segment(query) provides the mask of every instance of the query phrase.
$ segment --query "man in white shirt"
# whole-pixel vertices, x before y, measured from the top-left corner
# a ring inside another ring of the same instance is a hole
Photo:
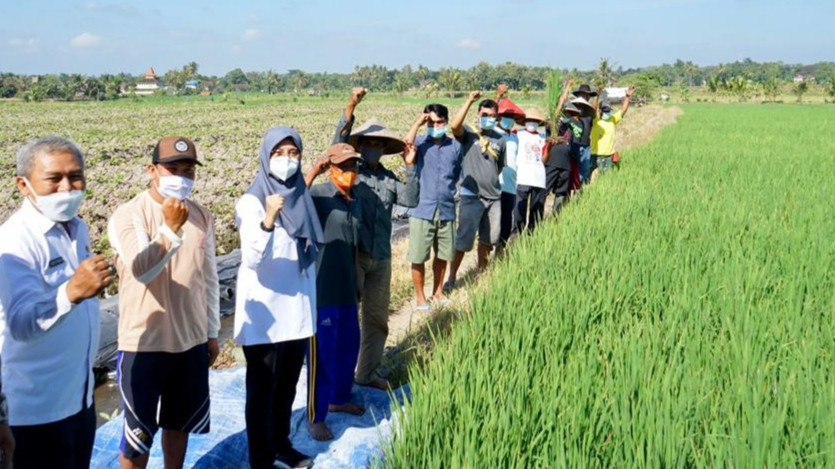
[[[51,137],[28,142],[18,153],[16,183],[23,200],[20,208],[0,228],[0,354],[3,360],[2,380],[9,407],[9,422],[16,444],[13,463],[15,468],[88,468],[95,432],[92,365],[99,343],[98,295],[112,280],[112,270],[104,257],[91,252],[87,226],[77,215],[86,187],[82,154],[75,144],[63,138]]]

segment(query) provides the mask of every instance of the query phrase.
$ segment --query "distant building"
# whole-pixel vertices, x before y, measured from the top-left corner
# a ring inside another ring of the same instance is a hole
[[[137,95],[153,95],[157,90],[161,89],[162,85],[152,66],[146,73],[143,79],[138,82],[135,88],[134,93]]]
[[[802,83],[807,80],[806,79],[802,74],[798,74],[793,78],[793,82],[796,83]]]
[[[190,80],[185,82],[185,88],[188,89],[197,90],[199,86],[199,81],[197,80]]]

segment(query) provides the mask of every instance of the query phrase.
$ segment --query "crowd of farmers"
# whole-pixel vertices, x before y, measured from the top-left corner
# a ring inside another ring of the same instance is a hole
[[[309,433],[316,441],[333,439],[326,418],[331,411],[360,415],[366,410],[351,398],[353,385],[390,389],[380,367],[388,332],[392,262],[392,214],[396,204],[409,209],[409,260],[415,295],[413,311],[428,315],[448,302],[465,254],[476,247],[479,270],[517,238],[535,229],[545,215],[550,195],[551,214],[616,163],[615,128],[629,109],[630,88],[617,111],[586,84],[574,90],[568,80],[551,117],[534,107],[523,109],[506,97],[507,88],[501,85],[492,100],[473,91],[453,116],[443,104],[427,104],[403,138],[373,118],[355,127],[355,112],[368,90],[355,88],[334,132],[333,143],[304,175],[302,171],[303,139],[294,128],[281,126],[267,130],[258,152],[258,173],[235,207],[241,255],[235,298],[234,338],[246,356],[246,430],[251,468],[310,467],[313,459],[293,448],[289,438],[292,406],[303,364],[307,361],[307,416]],[[124,415],[119,457],[122,468],[145,467],[158,429],[166,468],[183,467],[189,433],[206,433],[210,430],[209,370],[219,353],[219,286],[212,212],[189,197],[202,164],[193,142],[184,136],[160,138],[149,157],[148,188],[116,209],[106,227],[113,258],[93,253],[87,225],[77,215],[86,191],[84,154],[73,142],[57,136],[27,142],[18,152],[16,184],[21,196],[20,208],[0,226],[0,353],[4,396],[0,393],[0,450],[3,468],[89,468],[95,434],[92,367],[99,345],[99,295],[113,282],[118,282],[119,304],[117,374]],[[388,154],[402,158],[406,176],[400,178],[383,162]],[[425,294],[425,264],[432,258],[432,289]],[[474,106],[477,125],[466,124]]]

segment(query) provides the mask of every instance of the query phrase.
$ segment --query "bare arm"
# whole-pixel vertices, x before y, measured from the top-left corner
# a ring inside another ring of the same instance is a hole
[[[594,115],[597,119],[601,117],[601,113],[599,108],[600,100],[600,96],[603,90],[602,87],[598,87],[597,90],[597,94],[593,99],[592,105],[594,109]]]
[[[461,108],[457,112],[453,118],[451,124],[451,129],[453,134],[456,138],[460,138],[463,134],[463,125],[470,108],[475,101],[481,97],[481,91],[472,91],[467,100]]]
[[[497,102],[504,97],[507,93],[509,89],[509,87],[504,83],[503,83],[498,86],[494,99]]]
[[[322,156],[316,160],[314,164],[308,171],[305,176],[305,182],[307,187],[310,188],[313,184],[314,180],[328,168],[329,164],[329,160],[327,156]]]
[[[634,85],[631,85],[627,91],[621,107],[621,117],[625,116],[626,112],[627,112],[629,107],[632,94],[634,93],[635,87]]]
[[[341,142],[345,142],[349,136],[355,119],[354,114],[356,107],[362,100],[368,91],[366,88],[358,87],[353,88],[347,105],[344,111],[341,127],[337,129],[336,135],[334,136],[333,143]]]
[[[562,112],[563,107],[567,98],[569,91],[573,83],[573,79],[568,79],[564,84],[562,93],[558,100],[557,107],[555,108],[557,113]],[[555,116],[551,116],[552,118]]]
[[[422,113],[418,118],[413,124],[408,133],[404,141],[407,145],[414,144],[417,134],[421,126],[422,126],[428,121],[429,117],[429,113]]]

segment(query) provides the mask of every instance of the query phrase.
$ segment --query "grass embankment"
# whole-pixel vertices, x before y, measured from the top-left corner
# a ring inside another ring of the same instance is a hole
[[[623,153],[626,167],[603,178],[558,218],[516,244],[510,254],[485,277],[471,296],[470,312],[434,350],[431,361],[411,372],[413,401],[407,406],[386,462],[393,467],[644,467],[717,466],[774,467],[835,465],[835,339],[832,326],[835,309],[835,190],[835,144],[827,131],[835,120],[828,106],[689,106],[677,124],[647,146]]]

